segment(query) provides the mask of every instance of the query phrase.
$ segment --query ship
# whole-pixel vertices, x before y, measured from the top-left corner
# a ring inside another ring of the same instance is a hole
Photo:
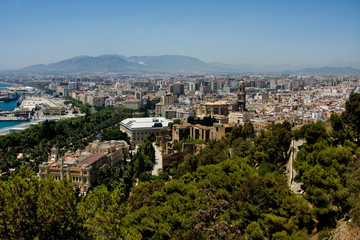
[[[19,97],[17,101],[17,105],[20,106],[24,99],[24,97],[20,96],[22,97]]]
[[[8,93],[4,92],[6,93],[0,93],[0,102],[7,102],[17,100],[19,98],[19,94],[17,93]]]

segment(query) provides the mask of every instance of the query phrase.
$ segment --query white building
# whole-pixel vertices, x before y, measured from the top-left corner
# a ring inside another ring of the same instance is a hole
[[[170,126],[168,125],[173,123],[172,121],[163,117],[149,117],[147,118],[128,118],[120,122],[120,130],[126,133],[130,139],[130,146],[132,149],[137,145],[142,143],[146,137],[146,136],[151,134],[154,133],[155,135],[159,134],[162,129],[167,128]]]
[[[107,98],[105,101],[105,106],[114,106],[115,105],[116,99],[114,98]]]

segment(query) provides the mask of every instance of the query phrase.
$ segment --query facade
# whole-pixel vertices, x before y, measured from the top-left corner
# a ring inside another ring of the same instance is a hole
[[[194,112],[190,110],[188,110],[178,109],[176,113],[176,118],[184,119],[188,119],[190,116],[193,117],[194,117]]]
[[[232,129],[233,129],[235,125],[233,124],[228,124],[214,123],[212,130],[212,140],[220,141],[223,137],[225,137],[227,133],[230,133]]]
[[[65,107],[46,107],[44,111],[43,112],[44,115],[64,115],[66,114],[66,110]]]
[[[157,103],[155,106],[155,114],[158,118],[159,117],[163,116],[163,103],[159,102],[161,103]]]
[[[103,96],[92,96],[90,95],[86,97],[86,102],[90,104],[91,106],[96,107],[104,106],[105,104],[105,97]]]
[[[174,84],[173,87],[173,93],[176,94],[180,95],[184,94],[184,84],[180,82],[178,82]]]
[[[267,92],[263,92],[262,95],[262,103],[267,103],[269,100],[269,93]]]
[[[125,108],[127,108],[135,110],[140,109],[142,105],[142,102],[139,100],[128,100],[126,101],[125,102]]]
[[[172,108],[170,107],[168,108],[164,108],[163,111],[164,112],[163,116],[168,119],[171,119],[176,118],[177,109],[176,108]]]
[[[67,88],[63,88],[63,89],[62,93],[63,97],[68,97],[69,95],[69,89]]]
[[[43,162],[39,167],[39,177],[40,179],[52,177],[56,181],[66,178],[71,181],[75,188],[79,188],[81,193],[85,193],[97,179],[98,170],[105,164],[107,164],[111,167],[120,163],[125,158],[126,160],[129,156],[129,146],[124,140],[116,140],[102,142],[98,140],[89,144],[83,152],[79,149],[74,153],[70,151],[60,158],[58,150],[54,145],[49,156],[48,162]]]
[[[69,82],[68,85],[69,90],[77,90],[77,84],[74,82]]]
[[[116,99],[114,98],[107,98],[105,101],[105,106],[114,106],[115,105]]]
[[[197,139],[206,141],[213,140],[219,141],[223,137],[225,137],[226,133],[229,133],[235,126],[235,124],[226,124],[216,123],[211,127],[205,126],[198,124],[194,125],[187,123],[185,123],[180,125],[178,124],[173,125],[172,130],[172,140],[175,141],[180,141],[189,137],[193,138],[193,139],[197,140]]]
[[[242,125],[250,121],[250,113],[246,112],[232,112],[228,115],[229,123],[234,123],[238,125]]]
[[[175,105],[176,102],[177,104],[177,96],[172,94],[167,94],[164,96],[162,96],[162,102],[164,106]]]
[[[136,100],[140,100],[141,101],[143,96],[143,92],[141,91],[135,91],[135,98]]]
[[[143,142],[147,135],[153,134],[158,135],[162,129],[166,129],[170,126],[168,125],[173,123],[172,121],[163,117],[149,117],[147,118],[129,118],[124,120],[120,122],[120,130],[126,133],[130,139],[130,146],[133,150],[134,149],[136,145],[140,144]]]
[[[229,113],[229,109],[231,105],[229,102],[225,101],[215,101],[211,102],[208,102],[200,103],[198,107],[197,117],[198,116],[208,116],[212,117],[216,115],[220,115],[227,116]]]
[[[190,82],[189,85],[189,90],[192,91],[198,91],[199,89],[199,83],[197,82]]]

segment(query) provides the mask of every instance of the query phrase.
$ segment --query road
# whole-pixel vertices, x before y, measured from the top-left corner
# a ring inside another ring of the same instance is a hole
[[[154,144],[156,143],[152,143],[153,146],[155,151],[155,164],[152,173],[152,175],[158,175],[158,171],[163,168],[162,160],[162,156],[161,149]],[[138,145],[136,145],[134,150],[130,150],[131,155],[132,154],[136,154],[136,153],[138,149]]]
[[[162,169],[163,165],[162,161],[162,157],[161,150],[154,144],[156,143],[152,143],[153,146],[155,150],[155,164],[154,168],[152,172],[152,175],[158,175],[159,168],[160,169]]]
[[[296,194],[301,194],[302,192],[301,187],[302,183],[297,183],[293,180],[296,176],[296,171],[293,167],[293,161],[296,157],[297,154],[299,150],[299,146],[302,146],[304,142],[306,141],[300,140],[299,141],[293,140],[291,144],[291,148],[294,150],[291,152],[287,166],[288,181],[288,185],[292,191]]]

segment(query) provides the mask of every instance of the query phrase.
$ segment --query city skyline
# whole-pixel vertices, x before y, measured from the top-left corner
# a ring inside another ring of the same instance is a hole
[[[360,67],[360,45],[358,41],[360,34],[360,17],[357,13],[360,9],[360,1],[270,1],[229,1],[225,2],[215,1],[178,1],[174,2],[160,1],[153,2],[143,1],[108,1],[104,2],[92,1],[30,1],[18,1],[1,1],[0,6],[0,28],[4,34],[0,40],[0,70],[15,69],[35,64],[48,64],[81,55],[97,56],[105,54],[118,54],[126,56],[163,55],[184,55],[194,57],[206,62],[219,62],[237,64],[246,64],[271,65],[284,64],[298,66],[343,66]]]

